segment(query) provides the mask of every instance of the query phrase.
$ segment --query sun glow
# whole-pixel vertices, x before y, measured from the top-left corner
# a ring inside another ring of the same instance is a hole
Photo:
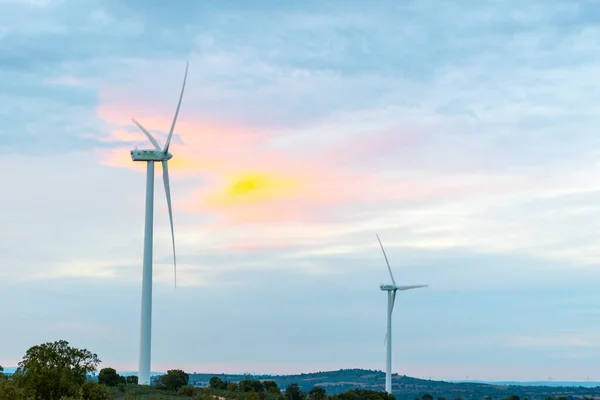
[[[271,200],[292,195],[301,185],[300,179],[281,177],[270,173],[260,172],[254,172],[252,173],[244,173],[230,178],[227,183],[206,197],[206,203],[216,205],[231,205],[243,203],[254,203]]]

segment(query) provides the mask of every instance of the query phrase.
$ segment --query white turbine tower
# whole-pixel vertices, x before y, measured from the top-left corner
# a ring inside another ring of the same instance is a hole
[[[143,126],[134,119],[133,121],[146,135],[155,148],[154,150],[141,150],[135,149],[130,152],[133,161],[142,161],[147,163],[144,243],[141,312],[140,347],[139,360],[138,383],[144,385],[150,385],[151,333],[152,303],[152,268],[153,246],[153,211],[154,189],[154,162],[162,162],[163,178],[170,222],[173,251],[175,288],[176,286],[176,263],[174,233],[168,167],[168,161],[173,157],[168,151],[179,111],[186,83],[188,68],[187,64],[182,88],[174,118],[164,147],[162,150],[156,140]]]
[[[388,259],[380,239],[378,235],[376,235],[382,250],[393,284],[389,285],[384,284],[380,285],[380,290],[388,292],[387,311],[387,332],[385,337],[386,351],[386,367],[385,390],[388,393],[392,394],[391,364],[392,354],[391,350],[392,318],[392,313],[395,301],[397,291],[400,290],[400,291],[418,288],[426,287],[429,285],[418,285],[400,286],[396,285]]]

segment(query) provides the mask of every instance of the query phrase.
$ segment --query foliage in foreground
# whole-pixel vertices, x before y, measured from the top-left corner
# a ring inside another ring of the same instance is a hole
[[[78,349],[70,346],[67,341],[62,340],[34,346],[28,350],[20,363],[16,372],[9,378],[5,379],[0,390],[0,395],[8,399],[13,398],[21,398],[47,400],[59,400],[64,397],[76,398],[86,394],[91,399],[96,399],[95,389],[90,389],[90,385],[84,385],[88,374],[94,373],[100,361],[97,355],[85,349]],[[82,390],[87,390],[83,394]]]

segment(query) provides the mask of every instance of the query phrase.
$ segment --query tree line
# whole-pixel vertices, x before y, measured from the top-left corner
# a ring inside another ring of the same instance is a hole
[[[255,380],[248,376],[244,379],[238,382],[231,382],[225,381],[214,375],[209,381],[209,389],[214,396],[235,400],[395,400],[394,396],[382,391],[378,391],[359,389],[353,389],[343,393],[328,396],[325,388],[316,386],[306,392],[301,390],[298,384],[294,383],[290,384],[282,391],[274,380]]]
[[[28,349],[14,374],[4,374],[0,365],[0,400],[81,400],[144,399],[182,399],[189,398],[199,400],[396,400],[394,395],[381,391],[356,388],[329,396],[325,387],[315,386],[304,392],[297,383],[291,383],[282,390],[274,380],[266,380],[254,379],[249,375],[236,382],[227,381],[215,376],[210,379],[207,387],[198,387],[189,385],[189,374],[179,369],[170,370],[165,374],[154,378],[151,386],[138,385],[137,376],[120,376],[114,368],[107,367],[100,370],[96,379],[97,368],[101,361],[96,354],[86,349],[80,349],[70,346],[66,340],[39,344]],[[435,400],[431,394],[425,394],[413,400]],[[570,397],[546,397],[546,400],[571,400]],[[498,400],[522,400],[516,394]],[[436,400],[447,400],[440,395]],[[463,400],[459,396],[451,400]],[[493,400],[489,396],[482,400]]]
[[[570,400],[570,398],[566,396],[552,397],[554,396],[547,396],[544,400]],[[434,400],[434,397],[430,394],[425,394],[420,397],[415,397],[414,400]],[[499,400],[521,400],[520,396],[514,394],[509,396],[504,397]],[[436,400],[448,400],[443,396],[438,396]],[[489,396],[485,396],[483,400],[494,400]],[[589,398],[583,397],[583,400],[594,400],[594,398]],[[460,397],[456,397],[452,400],[464,400]],[[529,400],[526,396],[522,400]]]
[[[329,397],[325,389],[317,386],[304,393],[297,384],[289,384],[283,392],[273,380],[256,380],[249,377],[238,382],[226,382],[217,377],[212,377],[208,388],[189,386],[189,374],[179,369],[170,370],[153,380],[153,386],[140,386],[136,376],[122,376],[112,367],[101,368],[95,380],[96,371],[101,361],[97,355],[86,349],[73,348],[65,339],[34,346],[27,350],[13,375],[4,374],[0,365],[0,400],[109,400],[119,398],[129,399],[138,398],[190,398],[206,400],[396,400],[386,393],[358,389]]]
[[[109,367],[101,369],[98,374],[97,381],[93,378],[101,361],[96,354],[86,349],[80,349],[70,346],[67,341],[62,340],[34,346],[27,350],[15,373],[11,375],[4,374],[0,365],[0,400],[109,400],[120,397],[129,398],[142,398],[149,392],[172,394],[177,392],[188,384],[189,375],[181,370],[170,370],[164,375],[159,376],[153,388],[144,388],[137,385],[138,380],[137,376],[120,376],[115,369]]]

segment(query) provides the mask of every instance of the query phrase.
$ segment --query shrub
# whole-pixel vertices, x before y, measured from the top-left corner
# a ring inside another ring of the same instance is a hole
[[[162,375],[158,377],[157,384],[158,389],[164,389],[172,391],[177,391],[182,387],[187,385],[189,381],[189,375],[181,370],[168,370],[166,375]]]
[[[104,368],[100,370],[98,377],[98,383],[106,385],[112,387],[116,386],[120,383],[121,379],[120,375],[118,374],[115,369],[111,368]]]
[[[81,390],[81,397],[85,400],[111,400],[111,395],[107,388],[101,385],[94,381],[87,381],[82,385]]]
[[[184,385],[186,386],[182,386],[178,391],[178,394],[181,395],[191,397],[195,396],[198,392],[198,389],[194,387],[189,385]]]

